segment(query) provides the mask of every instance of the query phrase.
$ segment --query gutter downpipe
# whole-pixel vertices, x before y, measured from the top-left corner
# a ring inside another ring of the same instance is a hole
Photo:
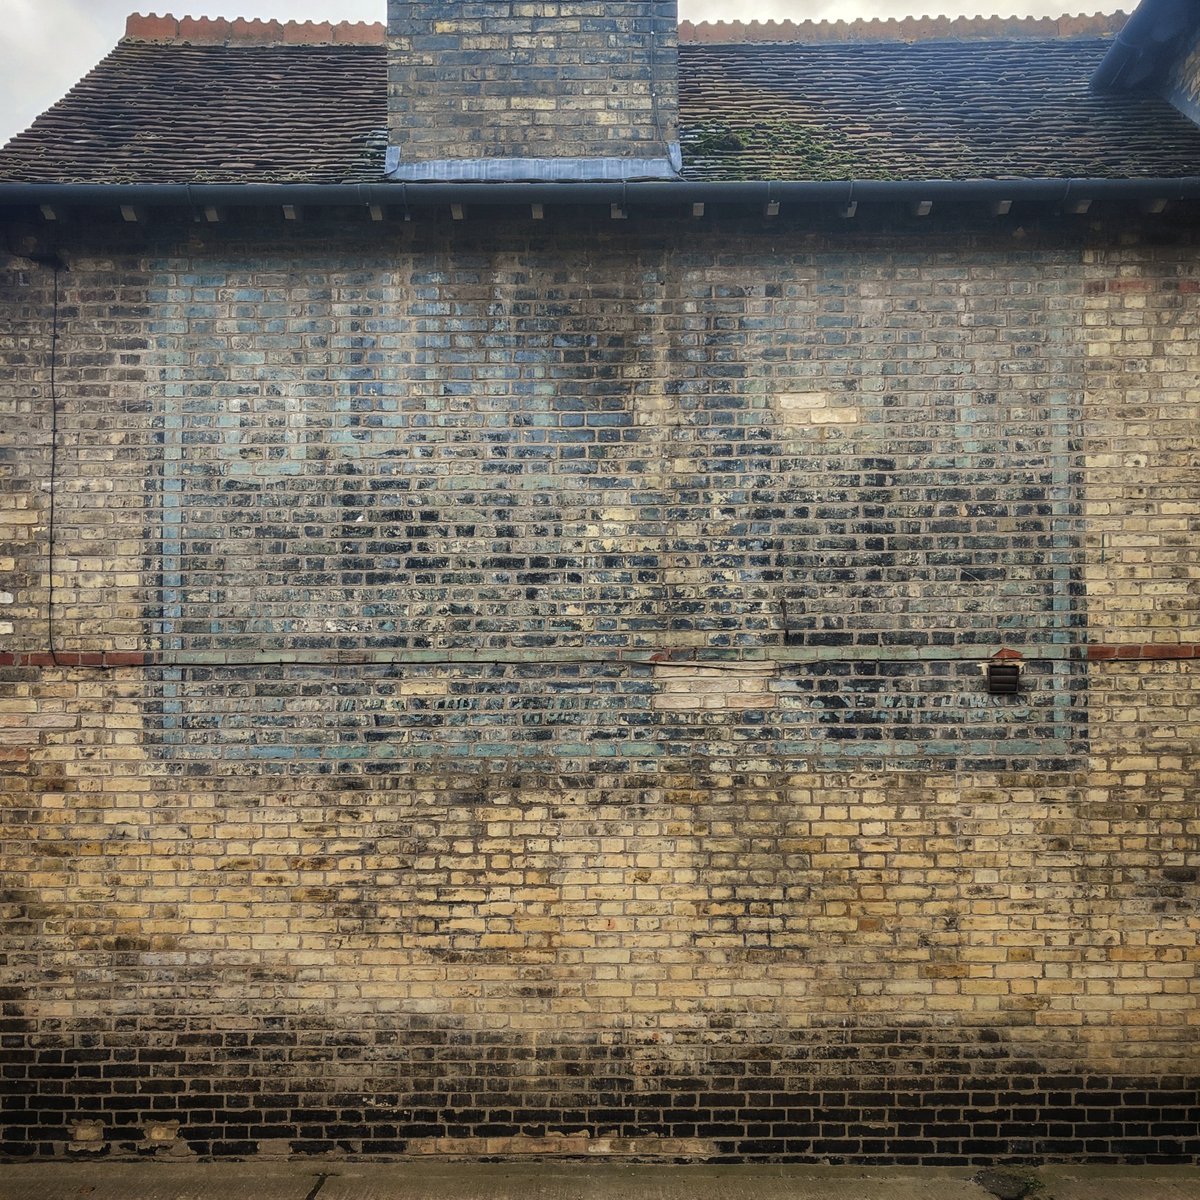
[[[1095,200],[1200,199],[1200,175],[1174,178],[1121,179],[1091,178],[1064,179],[884,180],[838,181],[752,181],[736,182],[678,181],[472,183],[468,182],[340,184],[170,184],[0,183],[0,207],[55,205],[67,207],[121,206],[172,207],[273,207],[285,204],[315,207],[409,207],[450,203],[486,205],[549,204],[634,204],[665,205],[701,202],[758,205],[773,203],[846,205],[850,203],[936,201],[962,202],[1000,200],[1059,203],[1086,198]]]
[[[1180,27],[1169,32],[1173,36],[1162,37],[1158,24],[1165,19],[1187,13],[1186,7],[1164,5],[1161,0],[1143,0],[1116,36],[1113,43],[1093,73],[1089,85],[1093,92],[1102,93],[1130,87],[1124,78],[1131,68],[1137,68],[1144,55],[1151,60],[1148,66],[1137,71],[1133,87],[1150,79],[1150,71],[1162,54],[1176,50],[1174,39],[1187,30],[1187,15],[1183,17]]]

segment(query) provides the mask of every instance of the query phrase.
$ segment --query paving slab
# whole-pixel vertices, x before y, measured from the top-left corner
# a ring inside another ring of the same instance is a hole
[[[315,1186],[321,1166],[293,1163],[267,1164],[235,1163],[189,1164],[92,1162],[0,1165],[0,1200],[305,1200]]]
[[[1200,1168],[1186,1167],[1096,1167],[1065,1165],[1044,1167],[1035,1172],[1045,1186],[1033,1195],[1029,1200],[1200,1200]]]
[[[0,1200],[994,1200],[972,1180],[977,1168],[890,1168],[791,1166],[672,1166],[571,1163],[488,1164],[415,1162],[357,1163],[310,1159],[267,1163],[117,1163],[105,1161],[0,1165]],[[1188,1167],[1061,1166],[1017,1169],[1041,1182],[1027,1200],[1200,1200],[1200,1169]]]
[[[747,1167],[570,1165],[499,1165],[421,1166],[407,1172],[403,1164],[385,1166],[349,1164],[325,1182],[319,1200],[989,1200],[989,1196],[970,1181],[971,1171],[757,1166]]]

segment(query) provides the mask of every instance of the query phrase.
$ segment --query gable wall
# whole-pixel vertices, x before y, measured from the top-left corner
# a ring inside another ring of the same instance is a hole
[[[111,1151],[412,1153],[872,1157],[939,1162],[1095,1154],[1189,1156],[1180,1066],[1195,1052],[1195,698],[1195,529],[1195,251],[1182,233],[1147,241],[1069,225],[827,233],[783,222],[680,225],[643,214],[621,225],[548,212],[548,221],[415,222],[384,234],[337,222],[286,235],[266,224],[67,235],[71,270],[61,278],[55,636],[61,654],[107,652],[106,670],[46,661],[49,277],[9,259],[4,532],[10,629],[0,741],[8,915],[5,1014],[20,1105],[8,1131],[10,1152],[67,1153],[101,1131]],[[1007,642],[1030,658],[1020,699],[987,696],[977,663]]]

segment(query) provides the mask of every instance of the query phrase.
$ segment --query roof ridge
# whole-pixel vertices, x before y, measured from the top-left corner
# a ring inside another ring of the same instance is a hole
[[[1070,38],[1114,35],[1124,26],[1129,14],[1119,11],[1112,14],[1098,13],[1056,17],[956,17],[936,16],[820,21],[755,21],[679,22],[679,41],[687,43],[917,41],[937,39],[974,40],[1005,38]],[[317,45],[339,44],[380,45],[385,43],[386,25],[368,22],[305,22],[242,18],[217,18],[131,13],[127,19],[124,40],[159,43],[198,44]]]
[[[382,45],[385,41],[385,26],[381,23],[359,22],[303,22],[240,18],[233,19],[132,13],[128,17],[123,41],[207,45],[242,44],[265,45],[327,45],[331,44]]]
[[[1120,11],[1110,14],[1100,13],[1053,17],[980,16],[968,17],[924,16],[847,20],[679,22],[679,42],[706,43],[753,42],[800,42],[919,41],[939,39],[968,40],[993,40],[1015,38],[1075,38],[1116,35],[1128,20],[1129,14]]]

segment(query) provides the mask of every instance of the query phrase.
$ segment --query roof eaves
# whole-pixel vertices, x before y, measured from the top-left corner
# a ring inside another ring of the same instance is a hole
[[[666,204],[703,202],[743,204],[801,203],[851,205],[857,203],[969,202],[1007,200],[1071,206],[1086,200],[1145,201],[1200,200],[1200,175],[1172,178],[977,179],[955,180],[710,181],[543,183],[488,183],[474,182],[335,184],[59,184],[0,183],[0,207],[55,205],[67,207],[125,206],[200,208],[209,205],[238,207],[303,206],[387,206],[398,207],[455,202],[489,205],[541,203],[586,204]]]

